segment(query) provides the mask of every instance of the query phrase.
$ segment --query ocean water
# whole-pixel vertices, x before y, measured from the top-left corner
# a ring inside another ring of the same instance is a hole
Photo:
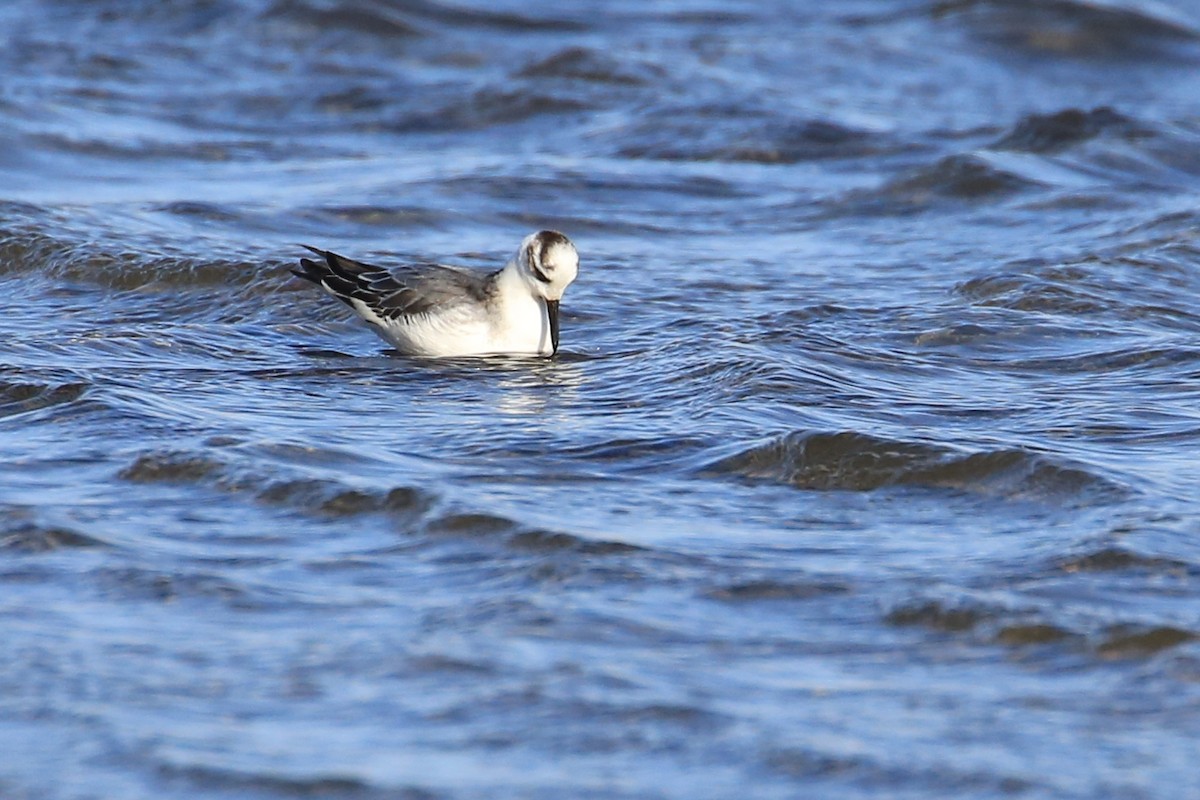
[[[1123,0],[913,0],[536,3],[507,0],[6,0],[0,14],[0,447],[0,797],[11,798],[547,798],[1200,798],[1200,3]],[[394,355],[342,306],[287,273],[307,243],[384,265],[422,258],[493,269],[538,228],[563,230],[581,251],[581,275],[563,300],[562,348],[554,359],[416,360]]]

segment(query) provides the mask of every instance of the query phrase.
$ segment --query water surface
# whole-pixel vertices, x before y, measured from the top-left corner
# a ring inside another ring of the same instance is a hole
[[[11,0],[0,11],[8,41],[0,56],[0,283],[8,300],[0,327],[0,795],[16,798],[489,798],[928,797],[1117,798],[1200,796],[1200,502],[1200,4],[1069,0],[553,4],[358,0],[196,0],[166,3]],[[529,231],[562,229],[582,253],[582,274],[563,302],[563,348],[554,360],[422,361],[397,357],[338,304],[287,274],[302,241],[384,264],[416,258],[498,267]]]

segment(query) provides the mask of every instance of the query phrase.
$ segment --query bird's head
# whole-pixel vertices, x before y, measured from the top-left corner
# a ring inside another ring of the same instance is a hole
[[[542,230],[526,237],[522,242],[516,258],[517,265],[536,295],[553,302],[560,300],[567,286],[574,281],[578,273],[579,259],[575,247],[565,235],[556,231]]]

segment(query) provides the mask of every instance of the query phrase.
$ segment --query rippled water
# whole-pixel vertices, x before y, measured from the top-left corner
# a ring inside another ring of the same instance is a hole
[[[215,798],[1200,797],[1200,119],[1200,4],[1099,0],[879,0],[838,3],[699,1],[580,4],[411,0],[10,0],[0,8],[0,278],[7,301],[0,325],[0,796],[7,798]],[[578,243],[583,270],[563,303],[563,349],[554,360],[416,361],[392,355],[342,307],[287,274],[305,242],[384,264],[414,258],[497,266],[530,230],[558,227]]]

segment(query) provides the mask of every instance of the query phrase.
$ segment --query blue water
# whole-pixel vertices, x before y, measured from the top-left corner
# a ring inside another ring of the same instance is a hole
[[[1171,798],[1200,797],[1200,458],[1200,4],[1016,0],[543,4],[365,0],[9,0],[0,14],[0,283],[7,301],[0,328],[0,798],[90,798]],[[386,266],[418,258],[496,269],[531,230],[562,229],[580,248],[582,272],[563,300],[562,349],[553,360],[417,361],[393,354],[341,305],[288,274],[305,242]]]

